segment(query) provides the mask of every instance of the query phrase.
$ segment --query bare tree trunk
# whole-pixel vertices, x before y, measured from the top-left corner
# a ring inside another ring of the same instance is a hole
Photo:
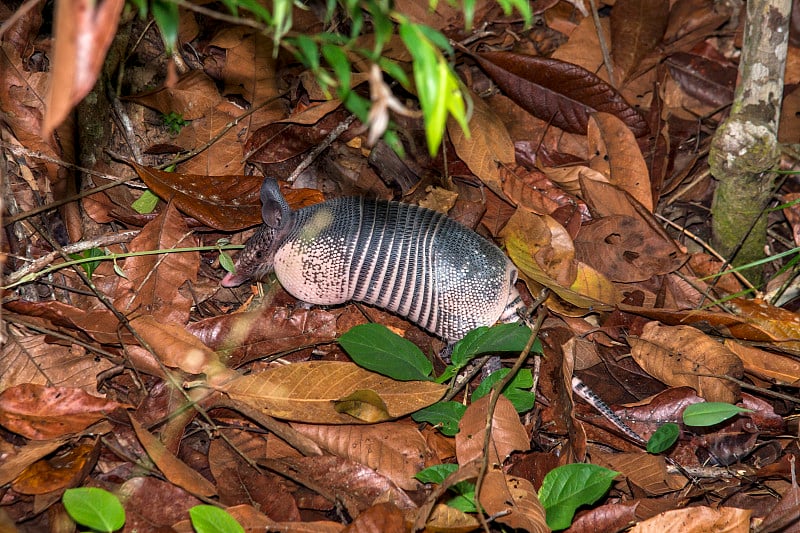
[[[719,181],[712,206],[714,245],[721,254],[732,259],[734,265],[746,264],[764,257],[764,245],[766,241],[766,216],[762,216],[771,194],[775,175],[771,172],[777,165],[780,155],[777,137],[779,118],[782,100],[791,8],[791,0],[748,0],[743,50],[739,66],[739,78],[729,118],[722,123],[713,138],[709,159],[711,173]],[[746,273],[751,280],[760,282],[761,268]]]

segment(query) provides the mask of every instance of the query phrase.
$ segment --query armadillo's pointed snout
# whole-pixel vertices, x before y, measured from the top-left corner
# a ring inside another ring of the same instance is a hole
[[[228,272],[223,278],[220,283],[221,286],[227,288],[233,288],[241,285],[250,278],[243,276]]]

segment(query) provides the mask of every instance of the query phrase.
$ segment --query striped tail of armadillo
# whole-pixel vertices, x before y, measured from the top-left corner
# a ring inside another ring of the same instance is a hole
[[[288,292],[307,302],[328,305],[354,300],[384,308],[406,318],[449,342],[456,341],[478,326],[491,325],[498,321],[514,321],[522,303],[514,285],[517,275],[516,269],[501,250],[484,238],[440,213],[408,204],[356,198],[339,198],[294,212],[293,226],[275,255],[274,266],[277,277]]]

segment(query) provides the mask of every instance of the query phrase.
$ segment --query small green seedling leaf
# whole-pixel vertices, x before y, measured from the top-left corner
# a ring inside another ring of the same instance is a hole
[[[450,506],[463,512],[476,512],[477,508],[475,505],[475,484],[468,481],[462,481],[451,486],[448,490],[456,495],[445,503]],[[442,484],[446,478],[458,470],[458,465],[450,464],[441,464],[424,469],[415,476],[421,483],[431,483]]]
[[[226,272],[235,273],[235,264],[233,260],[230,255],[226,252],[221,251],[219,257],[220,264]]]
[[[680,429],[678,425],[674,423],[665,423],[656,430],[650,438],[647,444],[647,451],[654,454],[658,454],[664,452],[674,445],[677,440],[680,433]]]
[[[107,252],[95,247],[80,253],[70,254],[69,257],[76,260],[79,259],[83,259],[95,257],[105,257]],[[81,266],[84,270],[89,278],[91,278],[93,273],[100,264],[101,261],[92,261],[81,263]]]
[[[749,413],[753,410],[744,409],[734,405],[722,402],[704,402],[687,406],[683,413],[683,422],[689,426],[696,426],[705,427],[717,424],[742,413]]]
[[[433,366],[418,347],[406,339],[392,332],[384,326],[379,324],[363,324],[354,327],[340,337],[339,342],[344,349],[357,364],[367,369],[401,381],[429,381]]]
[[[153,212],[160,198],[157,196],[148,189],[135,201],[132,204],[132,208],[140,214],[148,214]]]
[[[567,464],[551,470],[545,477],[539,492],[539,499],[546,512],[546,521],[549,527],[554,530],[564,529],[569,527],[576,511],[581,505],[590,505],[602,497],[609,489],[613,480],[619,473],[593,464]]]
[[[458,425],[466,410],[466,406],[458,402],[449,401],[447,402],[440,402],[417,411],[411,415],[413,420],[417,422],[426,422],[437,427],[441,433],[447,436],[454,436],[459,432]]]
[[[66,489],[61,500],[70,517],[78,524],[103,532],[111,532],[122,528],[125,522],[125,510],[117,497],[104,489],[93,487]]]
[[[190,517],[193,527],[197,533],[245,533],[244,528],[228,513],[224,510],[214,506],[208,505],[198,505],[189,510]]]
[[[471,331],[462,339],[455,344],[451,358],[454,365],[459,368],[464,366],[477,355],[494,352],[521,352],[527,344],[531,334],[531,330],[521,322],[505,324],[500,324],[490,327],[482,326]],[[537,339],[531,351],[541,353],[542,349],[540,341]]]
[[[168,53],[175,49],[175,44],[177,43],[179,22],[179,11],[177,3],[165,0],[154,0],[151,5],[153,17],[160,31]]]
[[[530,390],[533,386],[533,378],[530,369],[520,369],[520,370],[502,392],[503,396],[510,400],[514,406],[518,413],[522,413],[526,412],[533,408],[535,401],[535,394]],[[474,402],[489,393],[492,386],[506,377],[511,369],[500,369],[492,374],[482,381],[472,394],[471,401]]]
[[[458,470],[458,465],[454,464],[439,464],[426,468],[415,475],[416,479],[423,483],[434,483],[439,484],[443,483],[446,478]]]

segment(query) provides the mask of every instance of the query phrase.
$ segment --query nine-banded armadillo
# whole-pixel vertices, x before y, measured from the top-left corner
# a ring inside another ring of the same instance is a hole
[[[261,188],[262,216],[264,223],[248,241],[236,260],[236,272],[225,276],[220,284],[232,288],[250,279],[260,280],[274,270],[279,281],[290,294],[306,302],[332,306],[351,300],[365,302],[397,313],[452,344],[474,328],[499,322],[514,322],[524,307],[514,283],[517,277],[516,268],[499,248],[470,229],[435,211],[408,204],[352,197],[335,199],[294,211],[289,207],[275,180],[267,178]],[[640,444],[643,440],[576,376],[572,382],[574,391],[596,408],[621,430]]]
[[[301,300],[314,304],[331,305],[353,300],[363,302],[392,311],[449,342],[454,342],[476,327],[517,319],[516,312],[522,305],[515,283],[517,275],[515,267],[499,248],[470,229],[435,211],[404,203],[349,197],[335,199],[293,211],[284,199],[275,180],[267,178],[261,188],[263,224],[247,242],[236,262],[236,272],[225,276],[221,285],[231,288],[249,279],[260,279],[274,270],[279,281],[289,293]]]

